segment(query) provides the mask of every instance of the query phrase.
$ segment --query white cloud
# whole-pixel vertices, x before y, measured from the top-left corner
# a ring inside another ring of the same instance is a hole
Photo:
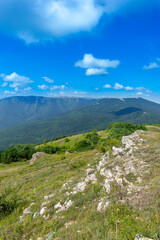
[[[48,86],[44,84],[42,85],[38,85],[38,88],[42,90],[52,90],[50,91],[57,90],[63,90],[67,87],[64,85],[56,86],[58,85],[52,86]]]
[[[5,87],[9,84],[6,82],[5,82],[0,86]]]
[[[118,60],[100,59],[93,57],[93,55],[91,54],[85,54],[82,60],[80,60],[75,63],[75,67],[79,67],[82,68],[87,69],[85,74],[88,76],[95,75],[107,75],[108,73],[107,69],[110,68],[117,68],[120,63],[120,61]]]
[[[120,61],[118,60],[100,59],[94,58],[92,54],[85,54],[82,60],[77,61],[75,64],[76,67],[87,68],[98,68],[102,69],[113,68],[119,67],[118,66],[120,63]]]
[[[31,91],[33,89],[30,87],[26,87],[28,88],[24,88],[24,91]]]
[[[137,95],[143,95],[143,92],[137,92]]]
[[[87,69],[85,74],[86,76],[99,75],[107,75],[108,73],[106,70],[102,68],[103,69],[94,68],[90,68],[88,69]]]
[[[42,90],[46,90],[50,88],[46,85],[44,84],[42,85],[38,85],[38,88]]]
[[[118,83],[115,83],[115,84],[113,88],[117,90],[124,89],[124,86]]]
[[[103,14],[104,10],[100,4],[96,4],[94,0],[35,0],[8,0],[5,2],[4,0],[0,0],[0,27],[8,32],[8,33],[13,34],[26,41],[26,43],[38,42],[40,40],[49,40],[55,37],[59,37],[74,33],[81,31],[88,31],[92,29],[99,22],[100,18]]]
[[[23,76],[16,74],[18,73],[13,72],[13,73],[9,75],[1,74],[0,73],[0,77],[4,80],[2,81],[10,82],[25,83],[25,84],[32,83],[34,82],[29,78],[24,76]]]
[[[3,92],[5,93],[3,94],[8,95],[12,95],[16,93],[14,92],[12,92],[7,90]]]
[[[148,0],[144,1],[136,0],[67,0],[5,0],[0,0],[0,30],[4,31],[23,40],[27,43],[36,43],[40,41],[51,40],[55,37],[59,37],[64,36],[82,31],[89,31],[98,24],[101,18],[105,14],[110,16],[113,12],[113,18],[116,12],[122,9],[129,8],[133,9],[132,6],[136,5],[136,10],[139,6],[143,5],[144,8],[147,3],[153,4],[155,3],[159,4],[159,0]]]
[[[50,87],[50,90],[55,90],[59,89],[63,90],[67,87],[65,85],[55,86],[57,85]]]
[[[42,80],[43,78],[46,82],[50,83],[53,83],[55,81],[53,79],[46,77],[42,77]]]
[[[129,86],[123,88],[128,91],[134,90],[134,88]]]
[[[99,88],[95,88],[96,91],[99,91]]]
[[[152,91],[148,89],[146,89],[146,93],[151,93]]]
[[[111,88],[112,88],[112,86],[108,84],[106,84],[102,87],[104,88],[108,88],[106,89]]]
[[[142,87],[137,87],[135,88],[130,86],[126,86],[126,87],[118,83],[115,83],[114,86],[112,86],[108,84],[107,84],[102,87],[108,89],[123,90],[121,89],[128,91],[138,91],[138,93],[136,94],[141,95],[141,92],[143,95],[143,92],[148,93],[152,92],[150,91],[152,90]]]
[[[31,78],[24,76],[16,74],[18,73],[13,72],[12,74],[8,75],[4,74],[0,74],[0,76],[4,82],[3,85],[3,86],[7,86],[8,83],[10,83],[9,87],[11,88],[15,88],[16,92],[17,91],[21,89],[24,90],[22,89],[28,85],[29,84],[34,82],[30,79]]]
[[[143,69],[147,70],[150,69],[160,68],[160,64],[159,66],[156,62],[152,62],[154,63],[150,63],[147,67],[147,65],[143,66]]]
[[[143,87],[136,87],[135,90],[141,91],[145,91],[147,89]]]

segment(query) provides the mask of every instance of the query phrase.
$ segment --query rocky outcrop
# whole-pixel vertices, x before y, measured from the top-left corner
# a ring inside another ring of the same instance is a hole
[[[149,238],[144,237],[140,234],[137,234],[134,240],[154,240]]]
[[[30,160],[30,164],[32,164],[38,161],[42,156],[47,155],[45,153],[41,152],[37,152],[32,155],[32,159]]]

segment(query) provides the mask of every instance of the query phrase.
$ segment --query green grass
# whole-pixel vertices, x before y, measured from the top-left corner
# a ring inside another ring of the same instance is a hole
[[[72,191],[75,185],[83,180],[86,175],[86,169],[91,168],[95,169],[102,155],[98,149],[92,149],[66,155],[63,153],[51,155],[46,155],[32,165],[27,162],[12,163],[8,165],[0,164],[0,193],[4,195],[4,200],[9,203],[16,198],[16,203],[12,211],[0,217],[0,240],[16,240],[28,239],[37,240],[38,236],[44,239],[70,240],[74,239],[83,240],[116,240],[134,240],[136,234],[142,234],[143,236],[158,240],[160,237],[160,229],[159,225],[160,219],[159,209],[160,177],[159,171],[160,165],[160,151],[158,150],[160,145],[160,133],[150,129],[141,135],[147,141],[139,148],[135,154],[137,161],[136,174],[131,173],[125,176],[128,181],[132,181],[134,185],[142,187],[141,192],[134,192],[128,195],[126,185],[123,189],[114,181],[111,186],[111,191],[109,195],[103,189],[104,177],[97,172],[97,183],[93,184],[89,182],[85,190],[74,195],[67,196],[65,191]],[[47,213],[51,214],[47,220],[40,216],[34,219],[32,214],[41,209],[41,204],[45,201],[43,197],[53,193],[56,195],[50,201],[47,206]],[[54,207],[59,201],[63,204],[68,198],[72,200],[73,204],[68,210],[57,213]],[[68,144],[71,146],[75,144],[77,140],[83,139],[85,135],[83,135],[69,137],[70,141],[66,142],[62,139],[46,144],[54,144],[61,145]],[[104,212],[97,212],[97,204],[102,197],[107,197],[110,203]],[[112,170],[116,166],[122,167],[122,160],[118,160],[111,156],[106,164],[107,168]],[[25,216],[23,222],[19,224],[19,217],[23,214],[23,210],[28,207],[32,203],[36,203],[30,208],[33,213]],[[72,183],[69,185],[70,189],[66,190],[61,189],[62,185],[71,179],[72,177]],[[137,176],[142,176],[142,183],[136,183]],[[100,133],[101,136],[106,137],[106,131]],[[72,223],[67,229],[65,223]]]

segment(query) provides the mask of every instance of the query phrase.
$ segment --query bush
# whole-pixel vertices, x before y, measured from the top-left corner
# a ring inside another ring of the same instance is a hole
[[[49,154],[55,154],[59,149],[59,147],[58,146],[50,145],[45,144],[45,145],[40,146],[35,150],[38,152],[43,152]]]
[[[71,140],[67,138],[66,137],[64,141],[67,142],[69,142]]]
[[[9,148],[2,152],[0,161],[3,163],[10,164],[8,163],[14,162],[30,160],[32,157],[33,153],[35,153],[35,149],[34,145],[33,145],[27,144],[29,145],[16,145]]]
[[[4,190],[6,191],[1,195],[0,196],[0,219],[10,214],[17,206],[17,197],[15,196],[11,197],[13,198],[9,200],[9,198],[7,201],[7,197],[11,191],[9,188],[8,190]]]
[[[108,129],[109,133],[108,137],[111,138],[121,139],[122,136],[130,135],[132,133],[137,130],[147,130],[145,126],[143,125],[135,125],[135,124],[119,122],[120,123],[112,123],[108,126],[107,131]]]
[[[90,140],[93,145],[99,144],[98,143],[100,139],[100,136],[98,135],[97,130],[93,130],[92,133],[88,133],[86,136],[86,139]]]
[[[74,148],[76,151],[80,151],[92,145],[91,144],[90,142],[85,140],[82,140],[76,143],[75,144]]]

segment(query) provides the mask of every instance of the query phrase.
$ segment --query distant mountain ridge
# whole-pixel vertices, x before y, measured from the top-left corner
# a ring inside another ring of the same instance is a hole
[[[128,98],[124,99],[110,98],[106,98],[102,99],[93,99],[93,101],[88,99],[78,99],[78,103],[84,103],[84,105],[68,111],[62,113],[54,116],[47,119],[40,120],[27,123],[14,127],[4,130],[0,130],[0,150],[2,150],[9,146],[16,144],[34,143],[35,144],[43,142],[44,138],[50,140],[50,139],[65,135],[76,134],[90,131],[94,129],[101,130],[106,129],[107,125],[113,122],[128,122],[136,124],[160,124],[160,104],[154,103],[141,98]],[[70,101],[70,98],[67,100]],[[88,105],[85,103],[89,103]]]
[[[15,96],[17,97],[13,97],[2,99],[0,101],[0,129],[4,129],[21,124],[38,120],[46,119],[65,112],[69,111],[78,107],[85,106],[91,104],[92,104],[98,100],[92,99],[78,98],[74,97],[70,98],[66,97],[60,98],[53,98],[34,96]]]

